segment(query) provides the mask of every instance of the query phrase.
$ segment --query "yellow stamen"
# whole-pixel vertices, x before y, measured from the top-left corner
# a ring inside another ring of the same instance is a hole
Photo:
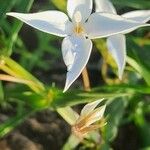
[[[74,31],[76,34],[80,34],[84,32],[84,28],[79,24],[77,24],[74,30]]]

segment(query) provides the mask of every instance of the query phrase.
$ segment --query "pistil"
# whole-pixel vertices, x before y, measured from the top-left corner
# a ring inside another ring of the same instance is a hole
[[[74,32],[77,34],[82,34],[84,31],[84,29],[81,23],[82,19],[81,13],[78,11],[77,11],[74,16],[75,21],[75,25]]]

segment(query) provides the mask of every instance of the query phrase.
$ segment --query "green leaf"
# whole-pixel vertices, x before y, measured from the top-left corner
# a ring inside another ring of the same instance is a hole
[[[115,92],[119,91],[121,92],[134,93],[132,94],[137,93],[146,94],[150,94],[150,87],[146,85],[137,85],[125,84],[121,84],[119,85],[112,85],[108,86],[108,85],[100,87],[100,89],[106,92]]]
[[[17,0],[0,0],[0,21],[1,23],[2,19],[4,19],[5,14],[9,11],[10,11],[12,7],[16,4]]]
[[[50,101],[50,107],[55,109],[63,107],[86,103],[97,100],[102,98],[109,99],[121,97],[132,97],[135,93],[144,94],[149,94],[150,92],[150,87],[145,86],[129,85],[116,85],[114,86],[104,86],[97,88],[94,89],[90,92],[81,91],[77,90],[73,91],[69,91],[65,93],[64,93],[60,90],[52,88],[48,88],[48,91],[51,91],[50,95],[53,97],[51,98],[48,98],[48,101]],[[22,89],[21,86],[16,86],[15,88],[11,89],[5,89],[5,93],[7,93],[7,98],[12,98],[10,97],[17,98],[19,95],[20,99],[29,99],[27,97],[25,98],[21,97],[21,94],[23,97],[25,91],[29,91],[29,89]],[[29,96],[31,95],[27,95],[25,96]],[[46,95],[45,98],[43,99],[46,99]],[[51,99],[51,101],[49,100]],[[26,101],[28,100],[24,100]]]
[[[4,94],[2,82],[0,80],[0,105],[4,100]]]
[[[145,80],[148,85],[150,86],[150,71],[143,65],[137,62],[135,62],[137,61],[129,57],[127,57],[127,61],[129,65],[133,67]]]
[[[138,132],[139,132],[142,145],[142,148],[146,148],[150,147],[150,123],[146,122],[141,126],[138,126]]]
[[[132,96],[136,93],[146,94],[150,94],[150,87],[146,86],[139,85],[141,86],[135,85],[115,85],[111,86],[104,86],[97,88],[91,90],[93,91],[89,92],[86,92],[81,90],[69,91],[65,93],[61,93],[63,92],[56,89],[56,96],[54,96],[54,99],[51,104],[54,108],[60,107],[71,106],[79,104],[86,103],[97,100],[102,98],[109,99],[121,97],[128,97]],[[53,92],[55,93],[55,88]]]
[[[23,24],[21,21],[15,20],[11,29],[11,35],[8,37],[10,37],[8,42],[7,49],[8,50],[6,55],[10,56],[12,52],[12,48],[14,43],[15,43],[18,36],[18,34]],[[30,9],[34,1],[35,0],[29,0],[23,1],[25,0],[20,0],[18,5],[16,9],[18,11],[24,12],[28,12]]]
[[[144,79],[149,86],[150,84],[150,64],[149,57],[150,53],[149,49],[150,45],[150,40],[147,38],[138,38],[138,39],[133,36],[129,36],[127,40],[128,56],[130,57],[127,57],[127,61],[129,65],[133,67]]]
[[[124,113],[129,101],[124,98],[118,98],[114,99],[111,103],[108,104],[110,105],[107,105],[107,109],[106,114],[108,114],[107,124],[104,128],[104,130],[102,134],[103,137],[106,142],[107,143],[112,142],[116,136],[118,132],[118,127],[120,124],[123,117]]]
[[[143,1],[139,0],[124,0],[126,1],[122,0],[112,0],[113,3],[120,6],[125,7],[126,6],[131,7],[137,9],[149,9],[150,8],[150,4],[148,0],[141,0]]]
[[[65,93],[62,93],[62,91],[57,91],[57,95],[54,98],[51,104],[52,107],[56,108],[68,106],[72,106],[74,105],[86,103],[94,101],[99,99],[106,98],[104,99],[113,98],[122,97],[129,96],[130,96],[134,93],[117,92],[119,93],[110,92],[106,93],[102,92],[101,88],[97,89],[90,91],[92,92],[77,91],[73,91]]]

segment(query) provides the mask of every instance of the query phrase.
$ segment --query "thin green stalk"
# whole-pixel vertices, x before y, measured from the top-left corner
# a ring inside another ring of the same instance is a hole
[[[133,67],[144,79],[148,86],[150,86],[150,71],[146,68],[140,63],[138,63],[133,59],[131,57],[127,57],[127,61],[129,65]]]
[[[15,72],[5,65],[0,65],[0,69],[6,73],[10,75],[16,77],[20,77],[18,76],[17,75]]]
[[[30,81],[32,81],[37,88],[39,88],[39,91],[44,91],[45,89],[44,85],[36,78],[31,74],[27,71],[21,66],[10,58],[8,57],[4,57],[4,55],[1,59],[3,60],[5,64],[3,66],[3,63],[0,67],[0,69],[1,69],[5,72],[11,75],[11,76],[15,76],[14,77]]]
[[[12,53],[12,48],[14,43],[15,43],[18,36],[18,34],[23,24],[22,22],[18,21],[16,21],[14,27],[13,25],[11,36],[10,34],[10,39],[8,45],[8,49],[7,47],[8,51],[8,55],[9,57]],[[22,1],[22,2],[20,7],[22,11],[27,11],[27,13],[30,9],[34,1],[35,0],[25,0],[27,1]]]

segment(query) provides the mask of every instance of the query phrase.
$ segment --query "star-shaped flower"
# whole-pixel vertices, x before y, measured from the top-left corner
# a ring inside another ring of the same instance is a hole
[[[110,36],[107,40],[107,46],[109,51],[112,55],[117,64],[118,68],[118,75],[121,80],[122,78],[122,77],[126,62],[126,39],[124,34],[126,34],[133,31],[137,29],[137,27],[136,27],[129,30],[124,32],[124,33]],[[142,23],[145,23],[150,20],[150,10],[135,10],[137,11],[132,11],[124,14],[122,15],[121,16],[128,19]],[[108,0],[95,0],[96,6],[96,12],[104,12],[113,14],[117,14],[117,12],[112,3]]]
[[[94,124],[97,122],[101,120],[102,120],[105,110],[106,106],[107,105],[105,105],[98,107],[97,106],[105,99],[102,99],[86,104],[81,111],[81,112],[80,116],[75,113],[75,117],[73,117],[77,119],[76,120],[74,124],[72,126],[72,130],[73,134],[74,134],[78,137],[82,139],[83,138],[87,135],[86,134],[99,128],[105,125],[105,124],[107,124],[102,121],[102,124]]]
[[[59,36],[61,37],[65,37],[62,43],[62,50],[63,58],[68,70],[66,80],[64,91],[65,92],[78,77],[86,65],[89,59],[91,52],[92,48],[92,44],[91,39],[108,37],[112,35],[121,33],[128,32],[134,29],[142,26],[146,26],[146,24],[133,21],[127,19],[123,17],[119,16],[115,14],[105,13],[92,13],[93,4],[93,0],[67,0],[67,9],[69,17],[62,12],[58,11],[48,11],[36,13],[29,14],[17,13],[7,13],[7,15],[15,17],[29,25],[44,32]]]

